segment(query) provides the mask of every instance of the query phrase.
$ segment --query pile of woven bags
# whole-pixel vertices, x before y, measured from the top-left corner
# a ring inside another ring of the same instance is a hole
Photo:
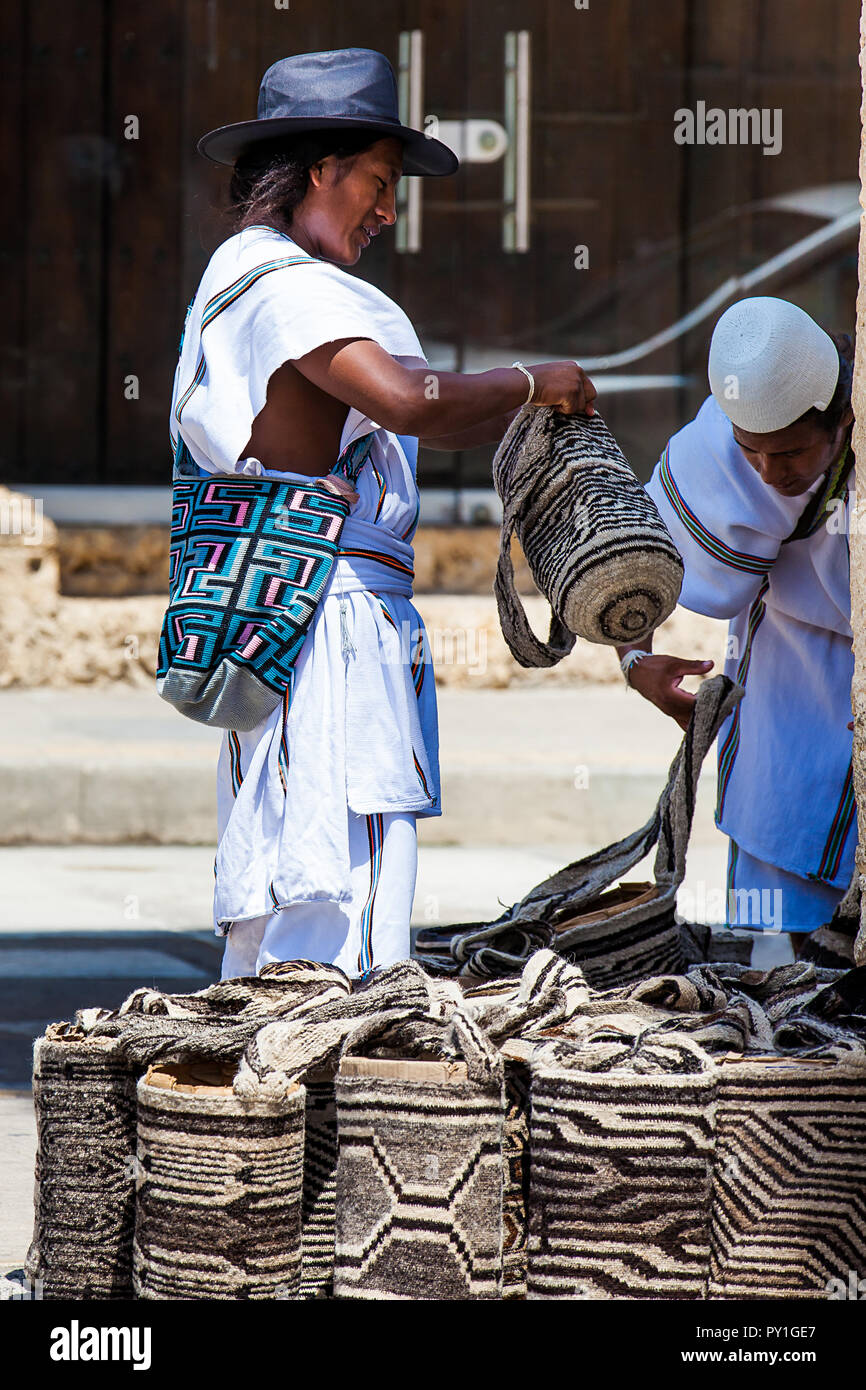
[[[36,1222],[26,1272],[48,1298],[707,1298],[822,1297],[866,1261],[866,975],[797,963],[764,973],[733,962],[710,963],[612,988],[592,988],[580,968],[546,947],[533,953],[518,977],[476,983],[430,975],[413,960],[389,967],[359,987],[333,967],[296,961],[183,997],[139,989],[117,1012],[81,1010],[73,1023],[54,1026],[36,1043],[34,1081],[39,1133]]]

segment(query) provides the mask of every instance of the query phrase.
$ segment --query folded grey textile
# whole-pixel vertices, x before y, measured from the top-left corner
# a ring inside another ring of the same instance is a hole
[[[566,1024],[589,1005],[592,995],[582,971],[549,950],[539,950],[527,962],[519,979],[509,982],[507,988],[491,988],[490,984],[465,990],[464,1009],[496,1044],[513,1037],[531,1038],[547,1030]]]
[[[711,1056],[694,1035],[684,1030],[677,1031],[657,1025],[644,1026],[645,1021],[624,1011],[620,1014],[592,1020],[573,1038],[555,1039],[540,1045],[532,1058],[533,1074],[553,1064],[587,1072],[626,1071],[634,1075],[657,1073],[672,1074],[690,1074],[706,1071],[712,1062]]]
[[[713,927],[707,924],[682,922],[680,928],[680,940],[683,956],[687,966],[714,961],[729,961],[749,966],[751,961],[754,942],[753,935],[745,930],[740,931],[724,926]]]
[[[418,933],[417,958],[429,971],[477,978],[517,973],[534,950],[551,947],[583,969],[590,984],[601,988],[659,973],[678,972],[686,966],[676,914],[676,891],[683,879],[700,769],[718,731],[744,694],[743,690],[723,675],[701,685],[689,727],[669,771],[668,780],[652,817],[642,828],[622,840],[569,865],[537,885],[520,901],[490,923],[467,923]],[[638,897],[623,894],[622,904],[606,910],[604,895],[653,848],[657,846],[654,868],[655,886]]]
[[[560,1045],[567,1051],[604,1041],[611,1043],[611,1065],[633,1065],[633,1053],[660,1045],[668,1046],[674,1037],[688,1037],[706,1056],[770,1054],[806,1058],[843,1059],[866,1054],[866,970],[830,971],[800,961],[763,972],[728,963],[693,967],[683,976],[657,976],[628,987],[592,993],[590,1000],[561,1031]]]
[[[644,640],[674,609],[681,590],[683,562],[652,499],[635,476],[600,415],[565,415],[555,409],[526,406],[511,424],[493,459],[493,481],[504,507],[499,561],[494,585],[503,635],[514,657],[523,666],[552,666],[572,649],[577,635],[593,642],[615,644]],[[514,584],[510,547],[515,531],[535,582],[553,608],[548,641],[541,642],[531,629]]]
[[[336,1066],[342,1056],[358,1051],[370,1056],[427,1057],[468,1062],[470,1080],[501,1080],[502,1064],[497,1045],[506,1039],[520,1036],[532,1039],[543,1031],[569,1023],[591,1000],[584,974],[551,951],[539,951],[526,964],[522,976],[464,992],[456,981],[445,981],[429,976],[415,961],[405,961],[386,968],[346,998],[323,1003],[302,1017],[281,1019],[265,1025],[247,1047],[233,1086],[243,1096],[276,1095],[311,1070]]]
[[[135,990],[115,1012],[79,1010],[75,1024],[84,1034],[113,1039],[119,1054],[142,1067],[158,1060],[189,1061],[203,1058],[235,1062],[256,1033],[272,1018],[288,1015],[303,1017],[309,1010],[351,994],[351,981],[337,966],[301,960],[265,966],[260,976],[224,980],[189,995],[170,995],[146,988]]]
[[[348,996],[323,1003],[308,1016],[275,1021],[262,1026],[247,1047],[234,1082],[235,1093],[248,1098],[281,1096],[309,1069],[321,1069],[333,1065],[350,1046],[370,1045],[379,1037],[411,1021],[442,1016],[445,995],[450,994],[452,1012],[458,1001],[448,983],[437,993],[437,986],[414,961],[405,961],[386,968]]]

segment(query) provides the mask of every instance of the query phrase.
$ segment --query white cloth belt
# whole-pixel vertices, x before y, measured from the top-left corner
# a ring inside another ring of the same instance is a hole
[[[364,521],[354,519],[350,516],[345,521],[341,535],[339,553],[333,568],[330,593],[347,593],[372,590],[378,593],[390,593],[412,598],[414,572],[412,547],[381,527]]]

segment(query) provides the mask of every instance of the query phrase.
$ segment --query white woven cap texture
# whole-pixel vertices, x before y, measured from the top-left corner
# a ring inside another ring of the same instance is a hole
[[[839,372],[839,354],[831,337],[803,310],[788,301],[772,297],[752,297],[733,303],[718,320],[711,341],[708,366],[709,385],[718,404],[733,424],[750,433],[770,433],[790,425],[812,407],[825,410],[834,394]]]

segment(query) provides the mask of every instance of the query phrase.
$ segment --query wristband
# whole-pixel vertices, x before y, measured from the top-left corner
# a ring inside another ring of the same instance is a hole
[[[638,649],[634,649],[626,653],[622,659],[620,664],[627,686],[631,688],[631,682],[629,678],[629,674],[631,667],[639,662],[646,657],[653,653]]]
[[[529,383],[529,392],[523,405],[530,403],[535,393],[535,381],[533,376],[529,370],[520,361],[516,361],[511,364],[513,368],[519,369],[527,379]]]

